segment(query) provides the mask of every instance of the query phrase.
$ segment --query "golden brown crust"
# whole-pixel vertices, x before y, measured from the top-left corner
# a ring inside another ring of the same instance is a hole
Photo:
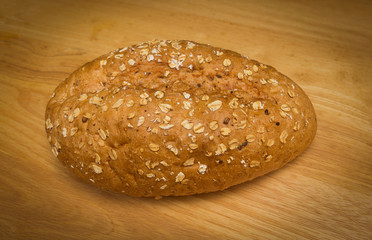
[[[116,50],[84,65],[73,73],[58,86],[48,104],[46,112],[46,131],[54,154],[79,177],[104,189],[125,193],[132,196],[150,196],[187,195],[220,190],[247,181],[281,167],[304,151],[314,138],[316,130],[316,118],[312,104],[301,88],[288,78],[270,67],[231,51],[189,41],[154,41]]]

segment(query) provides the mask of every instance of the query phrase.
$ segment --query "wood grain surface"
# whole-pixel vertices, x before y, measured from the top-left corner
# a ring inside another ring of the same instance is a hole
[[[221,1],[141,1],[17,0],[0,0],[0,239],[372,239],[372,96],[372,1]],[[54,88],[74,70],[86,62],[116,48],[155,39],[188,39],[233,50],[275,67],[298,83],[311,98],[318,116],[318,132],[313,144],[297,159],[280,170],[255,180],[221,192],[187,197],[170,197],[159,200],[135,198],[104,192],[80,181],[69,173],[53,156],[50,150],[44,129],[44,113],[47,101]]]

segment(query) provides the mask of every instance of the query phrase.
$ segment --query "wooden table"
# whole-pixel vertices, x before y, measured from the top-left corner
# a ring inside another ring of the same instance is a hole
[[[1,0],[0,12],[0,239],[372,239],[372,67],[372,1],[198,1],[85,1],[73,0],[51,1]],[[282,169],[252,182],[240,185],[222,192],[180,198],[140,199],[103,192],[76,179],[52,156],[44,129],[44,113],[46,104],[54,88],[76,68],[102,54],[119,47],[154,39],[188,39],[234,50],[275,67],[299,83],[313,101],[318,117],[318,132],[313,144],[299,158]]]

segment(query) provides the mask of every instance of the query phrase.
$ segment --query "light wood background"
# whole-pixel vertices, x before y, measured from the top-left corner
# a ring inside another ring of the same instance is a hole
[[[372,1],[269,1],[186,1],[141,1],[17,0],[0,0],[0,239],[275,239],[372,239],[372,15]],[[154,39],[189,39],[237,51],[276,68],[297,82],[311,98],[317,113],[319,126],[316,138],[310,148],[296,160],[280,170],[251,182],[221,192],[188,197],[155,199],[139,199],[103,192],[76,179],[54,158],[50,150],[44,129],[44,113],[47,101],[54,88],[75,69],[98,56],[116,48]]]

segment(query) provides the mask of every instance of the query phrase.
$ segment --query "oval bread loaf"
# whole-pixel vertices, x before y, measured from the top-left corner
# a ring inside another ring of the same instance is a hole
[[[316,118],[312,104],[302,89],[291,80],[273,68],[231,51],[189,41],[155,41],[115,50],[79,68],[57,87],[46,108],[46,130],[54,155],[79,177],[101,188],[134,196],[178,196],[217,191],[250,180],[281,167],[304,151],[314,138],[316,131]]]

